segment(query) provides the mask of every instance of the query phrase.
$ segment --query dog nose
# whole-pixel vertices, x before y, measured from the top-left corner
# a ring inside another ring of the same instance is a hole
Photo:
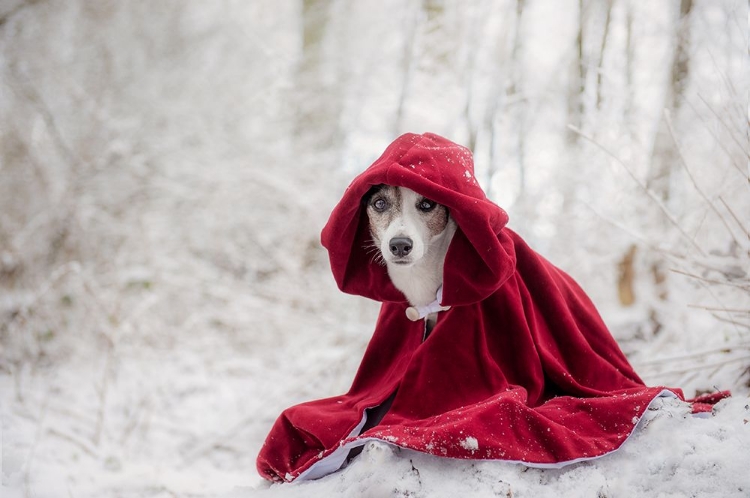
[[[413,243],[411,239],[407,237],[395,237],[391,239],[389,244],[391,253],[395,256],[402,257],[408,255],[412,249]]]

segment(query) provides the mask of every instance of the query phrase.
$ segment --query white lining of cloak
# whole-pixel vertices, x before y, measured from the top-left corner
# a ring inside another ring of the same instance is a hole
[[[310,467],[300,474],[294,481],[299,482],[306,480],[313,480],[323,477],[340,469],[346,459],[349,449],[358,446],[358,441],[341,446],[327,456],[316,462]],[[366,423],[367,417],[367,408],[363,413],[362,420],[354,428],[345,439],[358,435]],[[290,481],[289,474],[287,474],[287,481]],[[366,443],[363,439],[362,445]]]

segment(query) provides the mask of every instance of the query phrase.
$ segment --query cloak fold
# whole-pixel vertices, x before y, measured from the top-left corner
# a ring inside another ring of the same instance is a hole
[[[658,396],[684,397],[679,389],[645,386],[621,351],[588,297],[570,277],[531,249],[519,236],[505,226],[509,218],[505,211],[487,199],[475,179],[470,151],[441,137],[430,134],[406,134],[395,140],[375,163],[351,182],[322,233],[322,243],[328,250],[334,276],[341,290],[383,302],[374,332],[348,394],[304,403],[285,410],[275,423],[258,456],[257,467],[262,477],[278,481],[320,477],[340,468],[350,449],[374,439],[430,454],[452,458],[505,460],[538,467],[555,467],[605,455],[617,449],[628,438],[651,403]],[[385,267],[373,262],[365,249],[371,236],[361,200],[371,186],[380,184],[405,186],[447,207],[458,228],[446,256],[441,304],[452,308],[439,313],[434,329],[424,342],[424,321],[411,322],[404,313],[409,304],[391,282]],[[392,404],[380,423],[360,435],[369,408],[377,407],[395,393]],[[704,399],[694,408],[703,412],[719,399]]]

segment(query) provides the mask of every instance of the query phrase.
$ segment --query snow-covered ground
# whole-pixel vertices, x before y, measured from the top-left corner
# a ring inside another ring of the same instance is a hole
[[[682,104],[667,114],[680,2],[611,2],[588,2],[582,27],[577,1],[525,0],[518,18],[517,2],[318,1],[202,2],[91,2],[84,0],[28,2],[0,1],[0,431],[2,497],[341,496],[596,496],[750,496],[750,397],[749,255],[750,197],[747,187],[747,4],[739,1],[694,0],[690,16],[689,77],[681,86]],[[276,415],[294,403],[346,392],[373,328],[378,305],[337,291],[317,235],[349,180],[402,131],[433,131],[476,148],[477,175],[492,197],[509,210],[512,227],[548,258],[575,276],[592,297],[623,348],[647,383],[684,387],[686,394],[731,388],[735,396],[718,404],[714,417],[697,420],[670,403],[615,455],[557,470],[535,470],[505,463],[443,460],[379,445],[371,446],[345,470],[311,483],[267,486],[255,472],[254,459]],[[623,306],[618,274],[631,245],[637,247],[632,264],[634,303]],[[674,161],[665,199],[652,166],[667,155]],[[570,106],[574,77],[586,68],[579,107]],[[671,130],[678,149],[655,153],[659,135],[669,143]],[[574,43],[582,30],[582,62]]]
[[[430,497],[654,497],[746,497],[750,491],[750,478],[747,474],[747,448],[750,443],[750,432],[747,427],[750,410],[747,399],[736,399],[722,404],[712,419],[695,419],[687,416],[683,407],[666,405],[652,418],[643,421],[645,426],[616,453],[604,458],[555,470],[530,469],[522,466],[495,462],[479,462],[442,459],[407,450],[395,449],[385,444],[371,443],[356,461],[339,473],[316,482],[273,486],[267,491],[248,492],[240,489],[229,497],[255,496],[283,497],[340,496],[383,497],[387,496]]]

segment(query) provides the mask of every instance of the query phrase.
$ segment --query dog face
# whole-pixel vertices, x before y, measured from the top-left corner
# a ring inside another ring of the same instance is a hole
[[[407,188],[384,185],[373,187],[365,198],[366,206],[374,248],[379,251],[379,256],[384,263],[407,267],[419,262],[428,252],[433,242],[444,233],[450,219],[448,209],[444,206],[428,199]]]

